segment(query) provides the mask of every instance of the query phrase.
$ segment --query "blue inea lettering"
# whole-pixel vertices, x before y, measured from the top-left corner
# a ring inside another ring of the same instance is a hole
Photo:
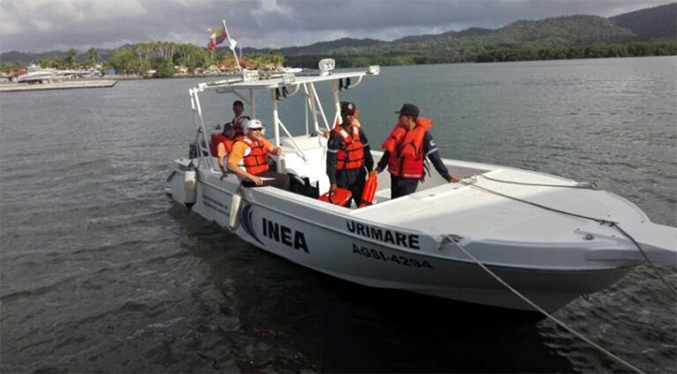
[[[419,236],[415,234],[409,234],[391,230],[383,229],[352,221],[346,221],[347,227],[350,232],[367,238],[376,240],[381,242],[388,243],[410,249],[420,250]]]
[[[309,252],[304,233],[290,228],[267,219],[263,217],[262,223],[263,235],[271,239],[297,250],[302,250],[309,254]]]

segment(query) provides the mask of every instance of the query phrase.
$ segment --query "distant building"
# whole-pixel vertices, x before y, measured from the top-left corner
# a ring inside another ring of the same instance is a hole
[[[107,76],[112,76],[116,75],[116,70],[112,68],[107,70],[106,69],[105,74]]]

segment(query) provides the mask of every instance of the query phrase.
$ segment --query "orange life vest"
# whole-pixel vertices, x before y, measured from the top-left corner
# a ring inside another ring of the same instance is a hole
[[[222,142],[225,146],[227,154],[231,152],[233,141],[222,134],[215,134],[211,136],[210,150],[212,157],[218,157],[218,145]]]
[[[420,117],[416,120],[416,126],[409,132],[405,127],[398,124],[394,128],[389,136],[388,136],[381,147],[389,152],[389,171],[393,176],[408,179],[422,179],[424,175],[424,167],[423,165],[425,157],[423,153],[423,140],[426,132],[434,123],[430,118]]]
[[[256,175],[260,174],[269,170],[268,159],[267,155],[268,151],[263,144],[257,140],[252,140],[246,137],[241,137],[236,140],[246,143],[249,148],[248,152],[246,152],[239,166],[251,174]]]
[[[335,126],[333,130],[335,132],[340,136],[343,141],[341,146],[337,152],[336,167],[337,170],[347,170],[361,168],[364,164],[364,146],[360,139],[360,129],[355,126],[351,126],[352,130],[352,134],[350,134],[341,126]]]
[[[373,205],[376,191],[378,186],[378,180],[376,174],[370,173],[367,179],[364,187],[360,205],[359,204],[359,208],[368,206]]]
[[[318,200],[325,202],[329,202],[335,205],[343,206],[347,206],[349,204],[352,197],[352,193],[350,190],[339,188],[337,188],[335,193],[328,192],[320,196]]]

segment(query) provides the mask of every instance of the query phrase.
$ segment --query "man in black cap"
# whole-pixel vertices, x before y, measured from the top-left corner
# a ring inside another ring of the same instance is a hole
[[[235,134],[236,130],[232,123],[226,123],[224,125],[222,134],[216,136],[212,136],[212,142],[215,143],[216,149],[216,156],[218,159],[218,165],[222,173],[221,180],[223,180],[227,175],[227,155],[231,152],[234,142]]]
[[[416,191],[418,184],[425,176],[424,165],[425,158],[428,157],[441,176],[449,182],[459,182],[460,178],[453,178],[439,156],[436,145],[431,134],[427,130],[434,124],[430,118],[419,117],[420,111],[414,104],[404,104],[400,110],[395,112],[399,115],[398,123],[383,144],[384,153],[374,173],[381,173],[387,166],[391,176],[391,199],[393,199],[410,194]]]
[[[330,192],[334,193],[338,187],[350,190],[352,194],[352,199],[359,208],[366,179],[366,171],[372,169],[374,164],[368,141],[361,127],[356,126],[355,119],[357,110],[354,103],[342,101],[340,106],[342,123],[336,125],[329,135],[327,155],[327,174],[331,182]]]

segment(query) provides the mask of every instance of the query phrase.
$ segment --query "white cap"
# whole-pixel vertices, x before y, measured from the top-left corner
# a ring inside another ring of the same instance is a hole
[[[251,129],[257,129],[262,128],[264,127],[261,121],[257,119],[251,119],[251,120],[247,122],[247,123],[244,127],[244,131],[246,132],[250,130]]]

